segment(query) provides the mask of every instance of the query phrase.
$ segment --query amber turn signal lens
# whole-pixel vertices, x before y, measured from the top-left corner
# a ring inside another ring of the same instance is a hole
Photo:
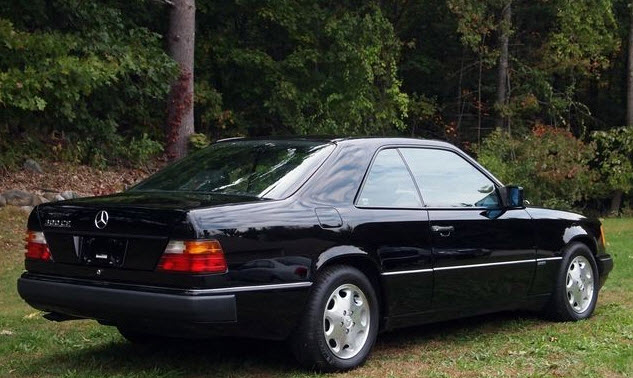
[[[185,247],[185,253],[192,254],[206,254],[223,253],[222,249],[219,242],[215,240],[210,240],[208,241],[185,241],[184,245]]]
[[[606,247],[606,241],[604,229],[603,225],[601,225],[600,228],[600,236],[601,242],[604,247]]]

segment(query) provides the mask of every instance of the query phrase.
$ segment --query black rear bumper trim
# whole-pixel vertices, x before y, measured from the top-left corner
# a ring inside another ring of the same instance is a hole
[[[138,319],[171,319],[184,322],[204,323],[237,322],[235,295],[218,295],[200,296],[177,294],[169,294],[146,291],[118,289],[52,281],[23,276],[17,280],[18,291],[21,297],[32,306],[41,310],[88,318],[115,320]]]

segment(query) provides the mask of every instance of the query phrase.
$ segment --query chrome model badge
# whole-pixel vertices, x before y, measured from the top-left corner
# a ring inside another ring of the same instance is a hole
[[[107,212],[108,211],[102,210],[97,213],[97,214],[94,221],[95,225],[98,229],[102,229],[106,227],[108,223],[109,217],[109,216]]]
[[[45,226],[48,227],[69,228],[71,227],[71,221],[69,220],[49,219],[48,218],[45,222]]]

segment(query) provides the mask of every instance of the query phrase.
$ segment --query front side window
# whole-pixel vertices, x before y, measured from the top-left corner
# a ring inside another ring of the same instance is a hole
[[[453,152],[439,149],[403,148],[400,150],[411,170],[422,195],[425,205],[429,207],[474,207],[495,208],[499,207],[499,200],[494,183],[465,159]]]
[[[399,153],[396,149],[387,149],[379,152],[372,165],[357,201],[357,206],[362,207],[405,208],[420,208],[422,205],[415,185]]]
[[[294,190],[321,165],[334,148],[334,144],[315,141],[236,140],[216,143],[173,164],[132,188],[133,191],[154,191],[212,193],[248,196],[271,199],[282,199]]]

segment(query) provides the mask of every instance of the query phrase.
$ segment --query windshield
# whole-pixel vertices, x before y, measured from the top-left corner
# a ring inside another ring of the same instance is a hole
[[[292,193],[321,164],[334,148],[334,144],[312,141],[236,140],[216,143],[169,166],[132,188],[131,191],[166,191],[212,193],[240,195],[271,199],[281,199]]]

